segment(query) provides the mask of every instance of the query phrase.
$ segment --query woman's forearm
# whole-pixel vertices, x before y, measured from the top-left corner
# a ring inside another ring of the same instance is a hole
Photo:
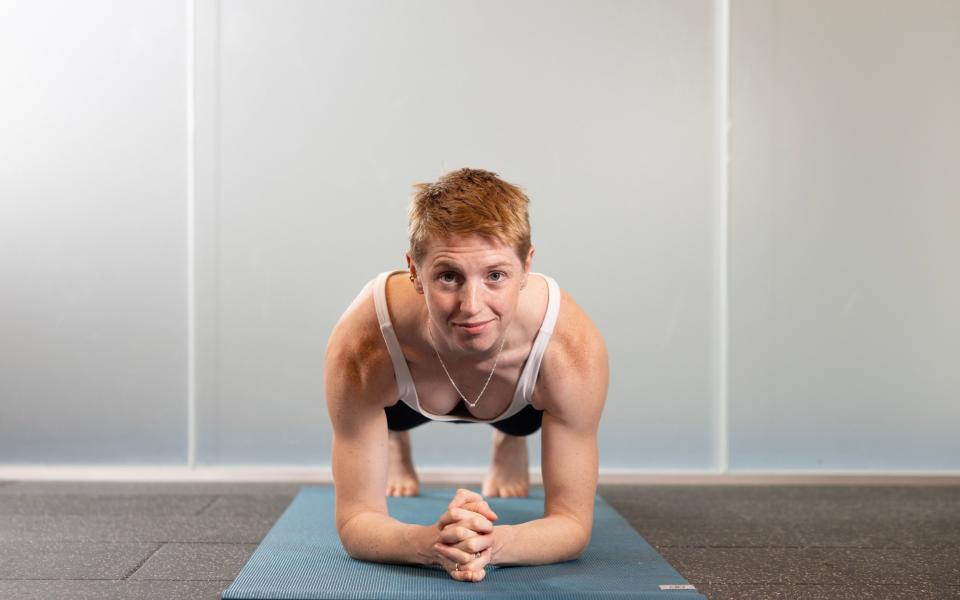
[[[431,548],[436,538],[436,527],[410,524],[404,523],[385,514],[374,512],[362,512],[351,518],[343,527],[340,533],[341,542],[348,554],[357,559],[383,563],[428,565],[435,564]]]
[[[559,516],[550,516],[516,525],[494,526],[494,548],[491,565],[532,565],[549,564],[571,560],[579,557],[588,545],[590,535],[574,520]]]
[[[341,541],[348,554],[356,559],[382,563],[428,565],[435,564],[435,555],[432,550],[438,532],[436,527],[404,523],[382,513],[364,512],[355,516],[341,529]],[[589,542],[589,536],[576,521],[560,516],[551,516],[516,525],[500,525],[494,527],[494,542],[490,565],[529,565],[550,564],[578,558]]]

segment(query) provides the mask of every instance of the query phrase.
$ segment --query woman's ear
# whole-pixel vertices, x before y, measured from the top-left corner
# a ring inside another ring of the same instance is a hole
[[[419,280],[417,272],[417,268],[410,255],[407,251],[406,256],[409,271],[410,273],[409,278],[418,294],[424,294],[422,284]]]
[[[408,251],[405,256],[407,262],[407,266],[411,276],[416,277],[417,275],[417,270],[416,265],[410,255]]]

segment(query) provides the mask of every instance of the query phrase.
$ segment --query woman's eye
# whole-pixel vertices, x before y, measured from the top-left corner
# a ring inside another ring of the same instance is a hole
[[[443,272],[437,276],[437,279],[445,283],[451,283],[455,282],[458,276],[455,272]],[[494,282],[498,283],[504,281],[506,277],[506,273],[497,271],[498,272],[491,272],[490,275]]]

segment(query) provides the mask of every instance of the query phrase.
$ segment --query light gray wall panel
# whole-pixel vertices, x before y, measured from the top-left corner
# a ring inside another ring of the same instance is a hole
[[[197,232],[200,247],[215,239],[215,259],[200,279],[216,277],[216,287],[198,300],[215,324],[201,323],[199,383],[199,462],[328,464],[331,433],[322,392],[323,352],[331,328],[364,283],[380,271],[404,267],[406,204],[412,184],[463,166],[488,168],[525,187],[531,197],[536,270],[552,275],[587,310],[603,332],[610,348],[612,380],[601,433],[601,463],[606,467],[709,469],[713,464],[715,206],[713,179],[713,17],[711,4],[697,1],[493,2],[270,2],[247,0],[221,4],[218,28],[198,35],[218,36],[217,108],[198,115],[201,121],[216,119],[218,160],[199,180],[215,173],[216,191],[197,199],[216,206],[216,220]],[[489,428],[430,424],[413,433],[418,465],[486,465]],[[533,437],[531,463],[539,465],[539,438]]]
[[[732,5],[731,109],[730,451],[733,470],[955,470],[960,468],[960,372],[956,369],[960,348],[960,170],[960,69],[960,4],[953,2],[807,2],[735,0]]]
[[[4,2],[0,7],[0,251],[0,463],[182,463],[186,455],[186,390],[185,19],[183,2],[129,2],[98,0],[83,2]]]

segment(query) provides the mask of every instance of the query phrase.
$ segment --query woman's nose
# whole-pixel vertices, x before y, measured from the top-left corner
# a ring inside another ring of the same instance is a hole
[[[460,302],[462,312],[469,314],[476,314],[479,310],[481,302],[480,296],[482,292],[482,288],[478,283],[468,280],[462,287]]]

